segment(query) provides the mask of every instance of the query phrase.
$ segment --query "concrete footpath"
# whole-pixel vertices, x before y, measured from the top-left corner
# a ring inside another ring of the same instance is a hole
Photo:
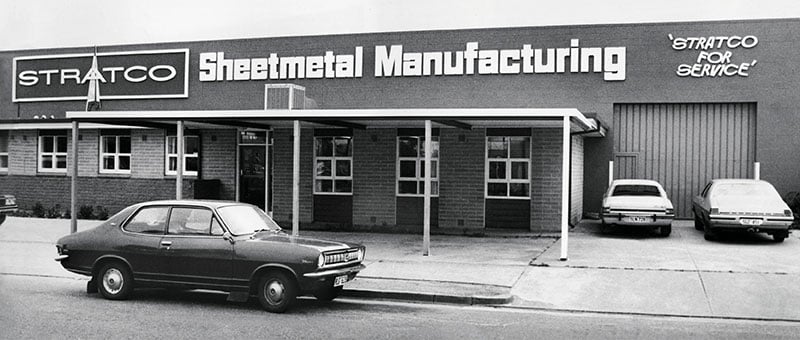
[[[558,238],[524,233],[498,231],[479,237],[432,235],[430,256],[422,256],[422,235],[301,231],[302,236],[359,242],[367,245],[365,267],[356,280],[345,285],[344,296],[443,303],[493,305],[546,310],[766,320],[800,321],[800,233],[794,233],[782,243],[774,243],[765,235],[730,235],[721,241],[709,242],[687,222],[677,222],[670,237],[662,238],[643,230],[617,228],[602,234],[597,224],[585,221],[570,233],[569,260],[560,262],[560,242]],[[55,260],[55,240],[69,231],[69,221],[10,217],[0,228],[0,275],[22,275],[87,279],[67,272]],[[91,228],[100,222],[81,220],[79,230]]]

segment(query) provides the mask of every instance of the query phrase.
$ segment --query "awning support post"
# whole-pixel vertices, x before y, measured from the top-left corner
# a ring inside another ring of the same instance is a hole
[[[78,168],[78,150],[79,128],[79,123],[76,121],[72,121],[72,165],[71,188],[71,193],[70,214],[71,218],[70,229],[70,233],[74,233],[77,232],[77,190]]]
[[[432,137],[432,125],[431,120],[425,120],[424,153],[424,199],[423,244],[423,256],[430,256],[430,230],[431,208],[431,179],[432,175],[431,173],[432,145],[431,141]]]
[[[178,120],[177,125],[176,146],[177,150],[176,173],[176,200],[182,200],[183,182],[184,145],[184,120]]]
[[[760,180],[760,162],[755,162],[754,165],[754,179],[759,180]]]
[[[292,236],[299,236],[299,198],[300,164],[300,120],[294,120],[293,125],[293,169],[292,192]]]
[[[570,156],[570,140],[571,136],[570,131],[570,118],[569,114],[565,114],[563,118],[562,147],[563,152],[562,159],[562,172],[561,181],[562,185],[561,200],[561,249],[560,260],[565,262],[568,258],[568,237],[569,227],[568,223],[569,219],[569,182],[568,178],[570,174],[570,166],[569,162]]]

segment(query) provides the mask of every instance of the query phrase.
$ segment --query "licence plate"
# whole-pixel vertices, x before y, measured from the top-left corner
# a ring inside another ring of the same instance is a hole
[[[335,277],[333,285],[335,287],[341,286],[348,282],[348,275],[341,275],[343,276],[339,276]]]
[[[630,222],[639,223],[645,223],[650,221],[650,219],[649,217],[641,216],[632,216],[628,217],[628,219]]]
[[[763,220],[759,219],[740,219],[739,222],[743,225],[753,225],[757,226],[762,224],[763,222]]]

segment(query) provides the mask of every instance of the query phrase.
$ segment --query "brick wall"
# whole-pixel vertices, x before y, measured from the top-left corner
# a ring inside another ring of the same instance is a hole
[[[81,129],[79,132],[78,157],[78,173],[80,177],[95,177],[98,175],[99,165],[99,130],[85,130]],[[71,169],[73,158],[71,152],[71,132],[70,130],[68,138],[70,146],[68,160],[68,174],[72,173]]]
[[[354,130],[353,171],[353,222],[356,227],[393,227],[396,223],[396,140],[397,134],[396,129],[372,129],[368,130]]]
[[[532,173],[531,180],[531,231],[560,231],[561,196],[562,134],[562,129],[534,128],[532,132],[531,169]]]
[[[484,196],[485,168],[485,129],[466,130],[456,129],[440,129],[440,169],[439,228],[484,228],[485,200]]]
[[[131,158],[131,177],[134,178],[160,179],[164,178],[165,168],[165,135],[164,130],[156,129],[135,129],[131,131],[132,154]]]
[[[36,130],[11,130],[9,135],[9,175],[35,175],[37,171],[37,140],[38,134]]]
[[[280,223],[285,228],[291,228],[292,215],[293,143],[292,129],[279,128],[274,130],[274,145],[273,152],[274,158],[273,181],[273,201],[274,219]],[[313,129],[303,128],[301,132],[300,177],[300,223],[311,223],[313,216]]]
[[[107,209],[110,215],[129,205],[144,201],[166,199],[175,199],[175,181],[171,179],[148,179],[93,177],[78,177],[78,206],[101,206]],[[70,206],[71,186],[71,177],[61,176],[30,176],[10,175],[0,177],[0,187],[4,193],[15,195],[21,209],[30,210],[36,202],[41,203],[46,209],[59,205],[62,211],[68,210]],[[183,189],[183,197],[192,198],[193,189],[191,180],[184,180]]]
[[[584,158],[584,138],[579,136],[573,136],[571,142],[572,147],[571,158],[571,185],[570,222],[574,224],[578,223],[582,217],[583,209]]]
[[[203,180],[216,179],[220,180],[220,199],[231,200],[235,200],[236,190],[236,140],[238,136],[237,130],[233,129],[226,130],[201,130],[201,176]]]

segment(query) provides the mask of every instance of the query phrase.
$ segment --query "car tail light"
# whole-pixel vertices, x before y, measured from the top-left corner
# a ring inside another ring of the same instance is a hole
[[[794,216],[793,215],[792,211],[788,209],[784,210],[784,212],[785,216],[790,217]]]
[[[604,213],[609,213],[610,211],[610,207],[604,207],[602,208],[603,212]]]
[[[719,209],[717,208],[711,208],[710,213],[711,214],[715,215],[719,214]]]
[[[319,254],[318,259],[318,263],[317,261],[318,268],[321,268],[325,263],[325,258],[323,254]]]
[[[666,210],[666,214],[674,214],[674,209],[672,208],[667,208]]]
[[[5,198],[5,205],[16,205],[16,202],[15,198],[9,197],[7,198]]]

